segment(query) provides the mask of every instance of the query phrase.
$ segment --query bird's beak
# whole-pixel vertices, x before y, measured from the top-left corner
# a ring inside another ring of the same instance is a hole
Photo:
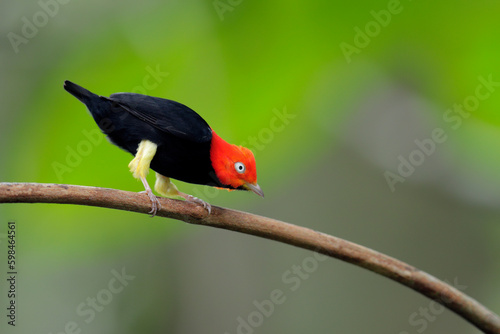
[[[257,183],[253,184],[249,183],[245,183],[245,187],[249,190],[253,192],[262,197],[264,197],[264,194],[262,190],[258,184]]]

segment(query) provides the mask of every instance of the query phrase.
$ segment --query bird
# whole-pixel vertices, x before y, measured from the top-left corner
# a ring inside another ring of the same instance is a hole
[[[106,135],[111,143],[134,155],[128,166],[134,178],[142,181],[146,194],[151,201],[151,213],[153,218],[161,207],[159,200],[153,193],[146,179],[150,169],[156,172],[155,191],[163,196],[171,198],[179,197],[202,206],[211,215],[211,205],[203,200],[182,192],[172,183],[171,178],[189,183],[233,190],[247,190],[264,198],[264,193],[258,184],[255,157],[251,150],[245,147],[228,143],[217,134],[199,114],[185,105],[172,100],[135,93],[115,93],[107,97],[98,95],[66,79],[64,89],[84,104],[102,132]]]

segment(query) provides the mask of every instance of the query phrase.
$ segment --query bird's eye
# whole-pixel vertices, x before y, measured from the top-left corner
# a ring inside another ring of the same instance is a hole
[[[246,168],[244,164],[240,162],[236,162],[234,165],[236,171],[241,174],[245,172]]]

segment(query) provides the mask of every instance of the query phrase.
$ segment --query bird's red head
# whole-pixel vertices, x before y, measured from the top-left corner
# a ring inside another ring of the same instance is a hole
[[[225,141],[214,132],[212,130],[212,138],[210,154],[211,161],[217,177],[222,184],[227,185],[233,188],[244,188],[257,194],[263,197],[264,195],[257,182],[256,165],[253,153],[248,149],[244,147],[230,144]]]

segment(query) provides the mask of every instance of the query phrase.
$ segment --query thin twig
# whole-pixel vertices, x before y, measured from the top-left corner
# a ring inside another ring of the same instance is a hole
[[[213,206],[210,216],[201,206],[183,201],[161,198],[160,200],[162,207],[156,215],[184,221],[188,223],[215,227],[253,235],[282,242],[321,253],[359,266],[382,275],[400,283],[438,302],[465,319],[485,333],[500,334],[500,318],[475,300],[442,281],[401,261],[354,243],[302,227],[244,212]],[[150,212],[151,204],[149,198],[142,194],[112,189],[59,184],[15,183],[0,183],[0,203],[51,203],[84,205],[146,213]]]

